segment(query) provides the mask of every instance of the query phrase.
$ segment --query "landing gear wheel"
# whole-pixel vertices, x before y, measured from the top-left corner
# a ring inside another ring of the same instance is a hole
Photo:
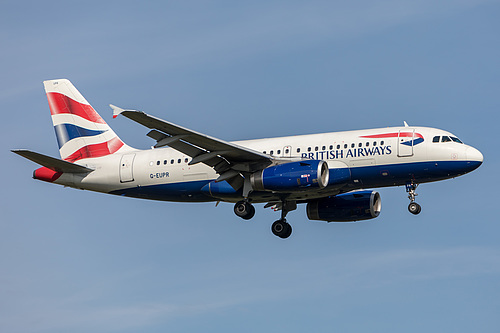
[[[252,218],[255,214],[255,210],[254,206],[250,203],[246,201],[240,201],[235,204],[234,209],[235,214],[240,217],[246,220],[248,220]]]
[[[421,206],[419,204],[415,202],[411,202],[408,207],[409,212],[415,215],[418,215],[421,211]]]
[[[284,239],[288,238],[291,234],[292,233],[292,229],[291,225],[286,222],[286,220],[281,219],[276,221],[272,224],[272,231],[274,235]]]
[[[409,212],[415,215],[418,215],[421,211],[421,206],[415,202],[415,197],[417,196],[416,189],[418,186],[418,184],[413,183],[413,181],[406,184],[406,191],[408,194],[408,198],[410,201],[410,203],[408,207]]]

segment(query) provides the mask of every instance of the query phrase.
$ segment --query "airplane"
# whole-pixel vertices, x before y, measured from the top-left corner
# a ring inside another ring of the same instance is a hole
[[[272,224],[272,233],[285,240],[292,234],[292,228],[286,218],[288,213],[296,209],[298,204],[305,204],[309,220],[332,222],[352,222],[376,218],[381,213],[381,195],[376,191],[366,189],[396,186],[405,186],[410,201],[408,211],[416,215],[421,212],[421,206],[415,201],[417,185],[457,177],[477,169],[483,163],[483,156],[479,150],[465,144],[450,132],[434,128],[410,126],[404,121],[404,126],[229,142],[188,129],[140,111],[123,109],[111,104],[113,118],[122,115],[150,129],[147,135],[157,143],[148,150],[134,149],[123,142],[73,85],[68,79],[43,81],[59,148],[60,159],[23,149],[11,151],[42,166],[33,172],[34,179],[75,188],[129,197],[178,202],[234,202],[234,213],[246,221],[255,215],[254,204],[261,203],[281,213],[281,217]]]

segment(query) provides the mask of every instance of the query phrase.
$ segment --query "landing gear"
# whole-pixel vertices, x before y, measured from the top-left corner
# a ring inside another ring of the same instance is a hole
[[[272,225],[271,229],[274,235],[279,237],[283,239],[287,238],[291,235],[292,231],[292,228],[290,224],[286,222],[286,219],[282,219],[275,221]]]
[[[410,203],[408,207],[409,212],[415,215],[418,215],[421,211],[421,206],[417,203],[415,201],[415,197],[417,196],[416,191],[417,186],[418,188],[418,184],[414,184],[413,182],[406,184],[406,191],[408,194],[408,198],[410,199]]]
[[[286,217],[287,213],[297,208],[297,205],[295,201],[286,201],[284,200],[280,202],[276,202],[271,206],[276,210],[281,210],[281,218],[273,223],[271,229],[273,234],[283,239],[288,238],[292,233],[292,226],[286,221]],[[236,215],[246,220],[251,219],[255,214],[255,209],[253,205],[247,200],[241,200],[236,203],[234,207],[234,211]],[[271,207],[270,205],[265,207]]]
[[[246,220],[248,220],[252,218],[255,214],[255,209],[253,205],[250,202],[246,201],[240,201],[235,204],[234,209],[235,214],[240,217]]]
[[[415,215],[419,214],[421,211],[421,207],[418,203],[412,202],[411,202],[408,207],[409,212]]]
[[[280,205],[276,205],[277,209],[281,208],[281,218],[273,223],[271,229],[273,234],[283,239],[287,238],[291,235],[292,231],[292,227],[286,220],[286,216],[288,212],[296,209],[297,205],[295,201],[282,201]]]

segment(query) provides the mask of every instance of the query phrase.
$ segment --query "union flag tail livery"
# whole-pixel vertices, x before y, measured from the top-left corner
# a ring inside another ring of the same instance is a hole
[[[72,84],[69,80],[64,79],[43,81],[47,97],[61,157],[64,161],[73,162],[82,159],[100,157],[116,153],[121,149],[127,147],[80,93]]]
[[[287,214],[297,208],[298,204],[305,204],[308,218],[315,221],[338,222],[351,222],[376,218],[381,213],[381,197],[378,192],[365,189],[396,186],[405,186],[410,203],[407,209],[414,215],[420,214],[421,206],[415,202],[417,185],[458,177],[474,170],[482,164],[483,156],[478,150],[465,144],[449,132],[434,128],[410,126],[405,122],[404,126],[229,142],[203,134],[141,112],[112,106],[114,117],[122,115],[150,129],[147,135],[157,141],[152,149],[140,150],[131,148],[123,142],[67,79],[44,81],[44,83],[61,156],[61,160],[28,150],[12,150],[17,154],[41,165],[34,173],[35,179],[71,187],[116,195],[146,199],[182,202],[233,202],[236,216],[248,220],[255,215],[255,204],[261,203],[281,212],[281,217],[271,225],[272,234],[284,239],[291,235],[293,229],[286,219]]]

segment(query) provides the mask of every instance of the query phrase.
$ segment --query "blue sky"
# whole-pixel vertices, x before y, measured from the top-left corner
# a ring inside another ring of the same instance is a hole
[[[500,255],[497,193],[499,161],[495,137],[499,121],[500,97],[500,5],[499,1],[387,1],[256,1],[245,3],[230,1],[169,2],[97,1],[76,2],[4,1],[0,13],[1,72],[0,103],[2,110],[0,156],[5,173],[0,193],[0,330],[4,332],[253,332],[257,331],[316,332],[498,332],[500,328]],[[462,178],[419,186],[417,200],[424,207],[420,216],[409,216],[404,188],[380,189],[384,207],[378,219],[363,223],[331,224],[308,221],[303,206],[287,216],[294,228],[292,237],[284,242],[271,234],[270,225],[279,215],[258,205],[255,219],[245,222],[235,216],[231,204],[179,204],[136,200],[71,189],[31,180],[36,165],[9,152],[12,148],[27,148],[58,157],[58,151],[42,83],[44,79],[69,78],[123,140],[136,148],[148,148],[154,142],[145,135],[148,130],[122,117],[112,120],[109,104],[138,109],[204,133],[231,140],[346,130],[412,124],[447,129],[483,153],[486,162],[476,171]]]

